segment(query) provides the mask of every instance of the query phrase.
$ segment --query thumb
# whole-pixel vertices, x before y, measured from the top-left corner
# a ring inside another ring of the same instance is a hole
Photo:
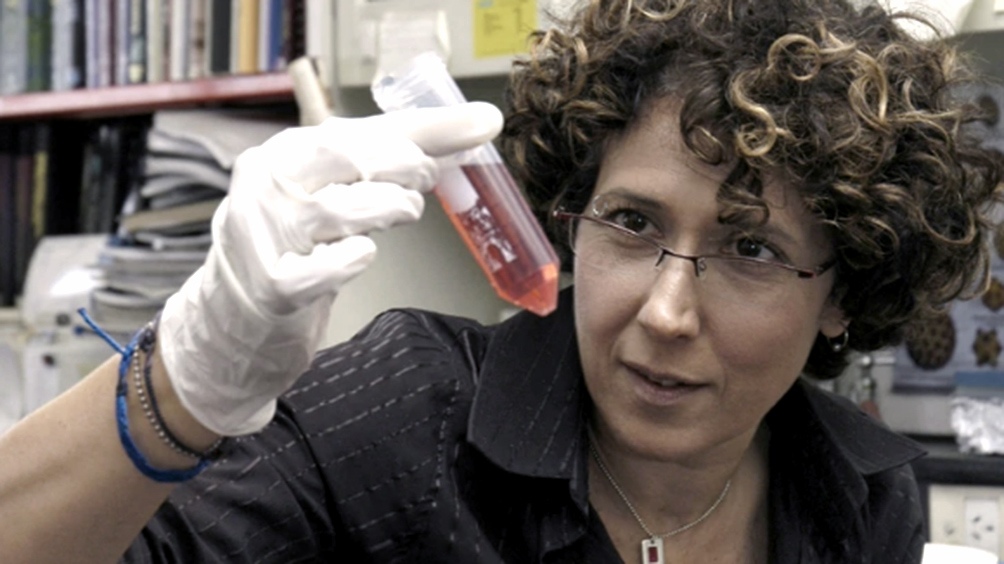
[[[503,125],[503,117],[501,111],[495,106],[486,102],[468,102],[456,106],[409,109],[392,112],[375,117],[393,124],[393,127],[421,148],[425,154],[434,157],[440,157],[476,147],[488,142],[498,135]]]

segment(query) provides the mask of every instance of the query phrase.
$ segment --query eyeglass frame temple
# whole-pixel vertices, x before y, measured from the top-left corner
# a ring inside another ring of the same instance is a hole
[[[660,250],[660,254],[655,264],[656,268],[660,265],[666,255],[690,261],[694,265],[696,277],[701,278],[701,274],[706,268],[706,258],[720,258],[728,260],[742,260],[764,264],[781,268],[793,272],[801,279],[812,279],[818,277],[837,264],[837,258],[832,258],[811,270],[784,263],[766,261],[750,257],[731,257],[724,255],[685,255],[672,250],[652,239],[631,231],[623,227],[603,219],[566,211],[560,208],[552,210],[552,217],[560,221],[566,221],[574,219],[583,219],[608,226],[626,234],[639,238],[654,245]]]

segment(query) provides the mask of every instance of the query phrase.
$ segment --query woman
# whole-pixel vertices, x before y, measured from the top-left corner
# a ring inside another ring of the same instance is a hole
[[[918,562],[924,540],[918,493],[908,463],[923,451],[799,377],[833,378],[846,366],[848,349],[871,350],[894,343],[905,323],[981,286],[987,277],[985,235],[999,177],[998,163],[962,133],[975,110],[951,100],[952,87],[969,79],[950,46],[913,40],[884,10],[836,1],[694,2],[595,0],[560,31],[537,34],[533,56],[515,67],[502,146],[528,193],[547,213],[576,282],[546,319],[524,314],[495,327],[418,310],[389,311],[345,344],[320,352],[303,375],[337,288],[366,265],[374,249],[365,233],[416,218],[438,171],[430,157],[477,145],[498,131],[499,117],[483,105],[347,120],[286,132],[240,157],[229,198],[214,219],[214,247],[206,264],[167,305],[157,327],[144,331],[117,376],[117,358],[3,437],[0,443],[0,553],[5,561],[125,561],[348,562]],[[201,461],[219,436],[227,436],[215,461]],[[118,391],[119,424],[105,407]]]

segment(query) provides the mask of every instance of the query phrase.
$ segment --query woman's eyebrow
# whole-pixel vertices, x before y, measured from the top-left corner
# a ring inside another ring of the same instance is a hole
[[[614,187],[596,196],[606,198],[612,196],[624,201],[640,209],[661,212],[665,211],[667,208],[666,204],[655,198],[647,196],[629,188],[621,187]]]
[[[773,241],[792,248],[798,248],[803,245],[803,242],[789,232],[783,227],[771,222],[769,222],[751,230],[752,233],[764,236]]]

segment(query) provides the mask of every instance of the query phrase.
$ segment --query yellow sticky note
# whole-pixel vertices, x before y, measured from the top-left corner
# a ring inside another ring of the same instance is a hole
[[[528,48],[527,39],[529,34],[537,28],[537,0],[473,0],[474,50],[475,58],[484,58],[513,55],[527,52]]]

